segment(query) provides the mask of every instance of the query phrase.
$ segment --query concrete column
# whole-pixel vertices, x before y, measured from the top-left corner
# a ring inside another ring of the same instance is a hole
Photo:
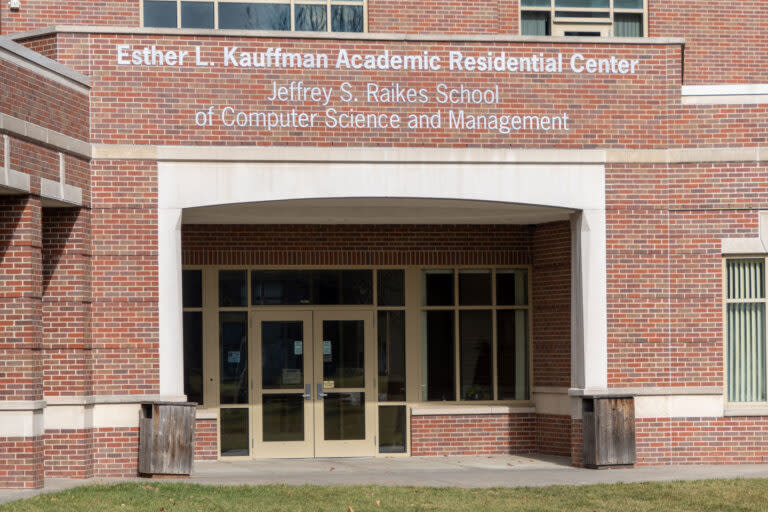
[[[169,397],[184,397],[183,378],[183,326],[181,236],[182,209],[160,209],[158,215],[158,261],[159,283],[159,351],[160,373],[160,394]]]
[[[26,196],[3,199],[0,203],[0,311],[0,487],[29,488],[43,486],[43,424],[42,420],[43,376],[41,355],[42,341],[42,304],[41,205],[39,197]]]
[[[607,317],[606,294],[606,227],[605,210],[586,210],[571,216],[572,240],[572,274],[571,365],[571,385],[575,392],[587,392],[607,389]]]

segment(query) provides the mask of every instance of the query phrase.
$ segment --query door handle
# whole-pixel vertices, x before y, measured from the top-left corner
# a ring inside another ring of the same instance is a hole
[[[328,396],[328,394],[323,392],[323,390],[322,383],[317,383],[317,397],[320,398],[324,398]]]
[[[311,400],[312,399],[311,390],[311,384],[306,384],[305,387],[305,392],[302,396],[307,400]]]

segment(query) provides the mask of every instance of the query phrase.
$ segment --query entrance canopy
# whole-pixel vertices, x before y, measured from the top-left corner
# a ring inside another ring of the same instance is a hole
[[[323,199],[305,199],[211,206],[185,209],[182,218],[184,224],[524,224],[536,224],[568,220],[571,214],[576,213],[573,209],[483,201],[439,199],[394,198],[327,198]]]

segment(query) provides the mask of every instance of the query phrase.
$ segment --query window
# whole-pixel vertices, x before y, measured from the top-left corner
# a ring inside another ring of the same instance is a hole
[[[437,269],[423,271],[422,294],[422,319],[423,332],[422,355],[422,399],[429,401],[468,401],[527,400],[529,396],[529,326],[530,310],[528,284],[528,269]]]
[[[365,32],[367,24],[367,0],[277,0],[273,1],[259,0],[244,2],[225,0],[204,1],[200,0],[144,0],[142,18],[144,27],[177,28],[193,28],[255,30],[339,32]]]
[[[726,364],[727,400],[731,403],[747,403],[766,402],[766,291],[765,258],[726,259],[726,291],[725,295],[726,321]]]
[[[564,36],[642,37],[646,34],[645,24],[646,16],[644,0],[520,0],[520,33],[524,35],[547,36],[551,35]]]
[[[184,392],[189,402],[194,402],[201,406],[203,402],[203,314],[202,270],[184,270],[182,274],[183,304],[183,356],[184,368],[183,372]]]

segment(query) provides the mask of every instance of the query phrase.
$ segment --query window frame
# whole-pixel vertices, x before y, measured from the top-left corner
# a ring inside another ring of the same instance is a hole
[[[452,311],[454,315],[454,388],[456,400],[428,400],[425,375],[420,375],[420,387],[419,402],[426,405],[454,405],[465,406],[480,405],[525,404],[532,401],[533,387],[533,290],[532,265],[512,265],[506,266],[480,265],[478,266],[429,266],[420,269],[422,282],[420,288],[421,294],[426,295],[426,286],[423,278],[427,271],[436,270],[453,270],[453,285],[454,303],[450,306],[427,306],[421,296],[419,300],[419,318],[422,333],[421,346],[421,367],[423,372],[427,363],[426,332],[425,320],[427,311]],[[463,400],[461,392],[461,345],[460,312],[469,310],[482,311],[491,311],[492,321],[492,361],[491,376],[492,398],[488,400]],[[521,400],[499,399],[498,358],[498,311],[525,310],[527,314],[526,339],[527,347],[527,398]],[[491,305],[474,306],[460,305],[460,292],[459,288],[460,272],[487,270],[491,272]],[[497,273],[505,271],[522,270],[527,270],[527,305],[497,305]]]
[[[643,38],[648,36],[648,0],[643,0],[643,9],[614,8],[614,0],[609,0],[609,8],[603,8],[556,7],[556,0],[550,0],[550,7],[533,7],[523,6],[521,1],[518,10],[518,20],[519,34],[522,35],[522,22],[523,12],[549,12],[549,26],[551,36],[556,36],[556,27],[566,30],[571,26],[581,31],[586,27],[591,26],[598,30],[602,27],[610,26],[610,35],[601,37],[619,37],[614,35],[614,17],[615,13],[628,14],[642,14]],[[556,12],[608,12],[609,16],[605,18],[564,18],[556,16]]]
[[[722,340],[723,395],[726,416],[733,415],[761,415],[768,414],[768,255],[762,254],[732,254],[722,257],[722,325],[723,329]],[[764,324],[763,328],[766,336],[764,352],[766,372],[766,400],[758,402],[733,402],[729,400],[729,390],[728,371],[729,366],[728,353],[728,316],[727,312],[728,304],[736,303],[761,303],[765,305]],[[760,298],[735,299],[728,298],[728,277],[727,264],[729,260],[751,260],[763,260],[763,275],[764,297]]]
[[[295,7],[297,4],[302,5],[327,5],[327,26],[325,31],[303,32],[301,33],[344,33],[342,32],[332,32],[332,17],[331,15],[333,6],[363,6],[363,33],[368,33],[368,0],[361,0],[357,1],[347,0],[161,0],[169,3],[176,2],[176,28],[186,28],[181,26],[181,2],[213,3],[214,19],[214,25],[212,29],[203,29],[187,28],[187,30],[245,30],[256,33],[261,32],[275,32],[275,31],[240,29],[219,29],[219,4],[226,3],[282,4],[286,4],[290,5],[290,18],[291,26],[290,30],[278,32],[297,32],[295,29]],[[142,28],[153,28],[144,26],[144,0],[140,1],[140,24]]]

